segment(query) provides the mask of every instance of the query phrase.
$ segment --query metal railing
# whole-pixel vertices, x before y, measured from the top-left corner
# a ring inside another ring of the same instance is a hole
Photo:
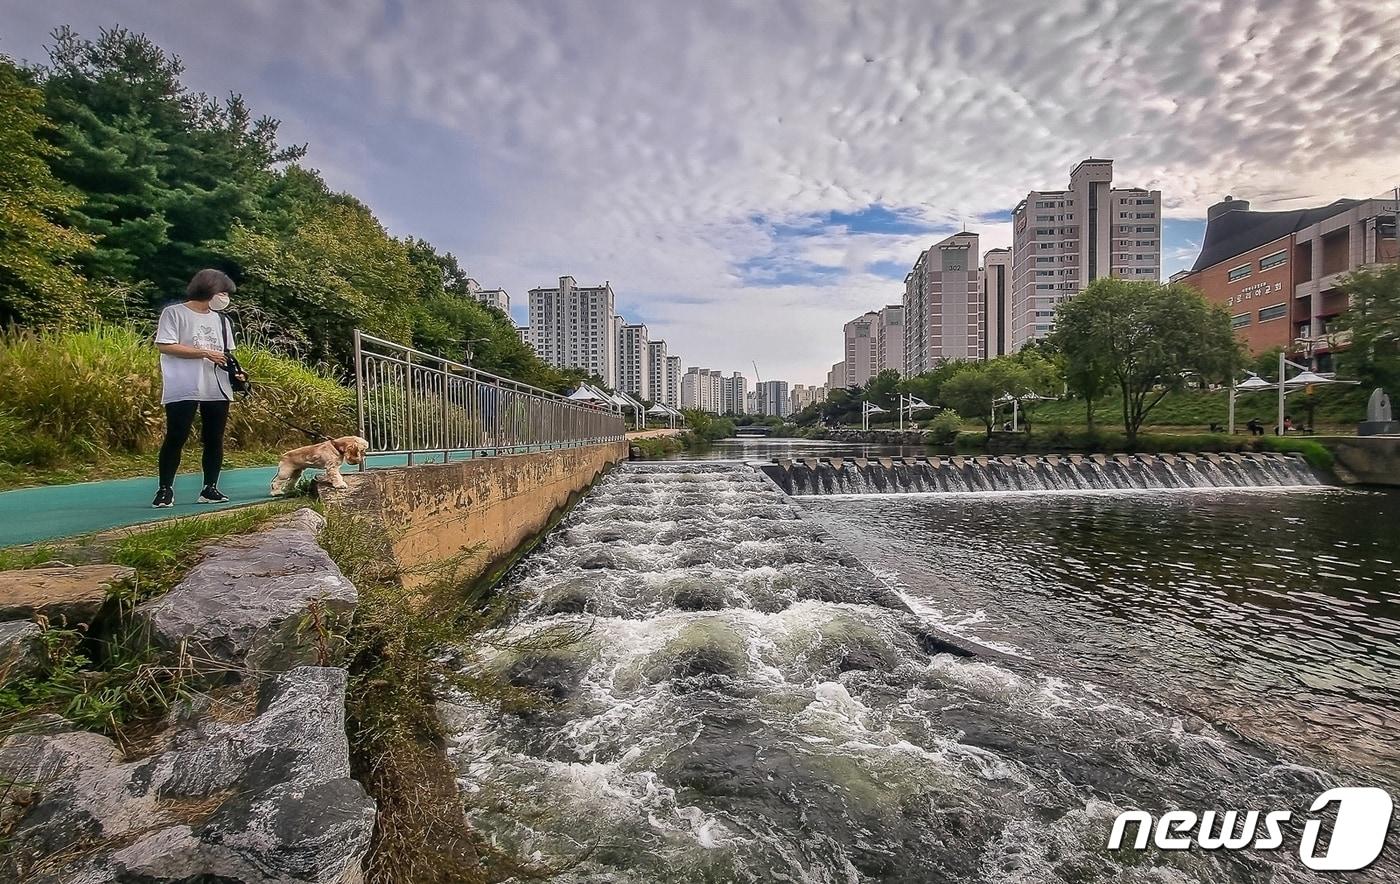
[[[411,465],[416,454],[441,453],[445,462],[455,451],[474,455],[524,452],[620,440],[625,436],[624,418],[613,410],[592,407],[536,387],[485,372],[355,330],[353,344],[359,435],[368,440],[372,454],[406,454]]]

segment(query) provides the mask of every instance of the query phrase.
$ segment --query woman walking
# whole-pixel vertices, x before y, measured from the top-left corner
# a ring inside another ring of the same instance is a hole
[[[197,503],[223,503],[229,499],[216,487],[223,459],[223,440],[233,390],[227,370],[227,354],[235,344],[230,323],[219,313],[227,307],[236,284],[224,273],[214,269],[200,270],[186,287],[186,301],[167,306],[160,315],[155,341],[160,354],[162,381],[162,401],[166,414],[166,431],[159,455],[159,488],[151,505],[166,508],[174,504],[173,482],[180,463],[182,449],[192,428],[197,413],[201,419],[202,464],[204,486]]]

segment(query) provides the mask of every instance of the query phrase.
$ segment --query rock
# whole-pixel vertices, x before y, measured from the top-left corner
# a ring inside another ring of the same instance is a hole
[[[0,684],[14,677],[18,677],[30,674],[38,669],[42,660],[37,644],[41,631],[37,624],[27,621],[0,622]]]
[[[727,606],[726,594],[722,588],[699,581],[687,581],[676,589],[673,602],[677,608],[684,611],[705,611],[721,610]]]
[[[114,743],[102,735],[71,731],[55,735],[13,735],[0,746],[0,779],[25,786],[0,797],[0,817],[14,820],[8,869],[0,864],[0,878],[47,884],[76,881],[93,882],[217,881],[222,882],[359,882],[375,819],[375,803],[350,776],[344,709],[346,672],[338,668],[299,667],[270,679],[260,687],[257,715],[241,724],[202,719],[176,733],[165,752],[125,763]]]
[[[57,625],[71,626],[92,623],[106,602],[113,588],[132,578],[136,572],[131,568],[117,565],[98,564],[72,567],[50,567],[0,572],[0,621],[32,619],[37,613]]]
[[[160,598],[137,607],[155,645],[171,650],[186,648],[194,668],[207,674],[232,675],[243,669],[279,671],[301,664],[332,662],[343,649],[343,628],[357,602],[357,590],[315,540],[323,519],[313,511],[305,508],[280,524],[209,547],[202,559],[174,589]]]
[[[539,692],[553,702],[560,703],[566,700],[575,692],[585,673],[585,667],[581,661],[559,655],[542,654],[526,657],[514,662],[507,671],[507,679],[512,686],[525,688]]]

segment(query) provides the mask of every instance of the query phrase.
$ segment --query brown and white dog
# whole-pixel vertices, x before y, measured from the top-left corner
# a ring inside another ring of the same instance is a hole
[[[338,438],[304,446],[284,452],[279,463],[279,470],[270,487],[270,495],[275,496],[283,493],[291,486],[295,484],[306,469],[320,469],[324,471],[322,478],[338,490],[348,487],[339,471],[342,463],[361,464],[370,444],[365,438],[354,436],[344,436]]]

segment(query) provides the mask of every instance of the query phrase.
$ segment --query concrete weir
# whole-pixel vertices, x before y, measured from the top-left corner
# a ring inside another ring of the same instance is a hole
[[[469,550],[475,551],[460,575],[469,580],[488,573],[545,529],[553,518],[608,467],[628,457],[626,440],[530,453],[367,471],[346,476],[350,489],[332,500],[332,506],[348,506],[376,520],[393,539],[393,552],[409,583],[426,578],[412,576],[414,567],[439,562]]]

